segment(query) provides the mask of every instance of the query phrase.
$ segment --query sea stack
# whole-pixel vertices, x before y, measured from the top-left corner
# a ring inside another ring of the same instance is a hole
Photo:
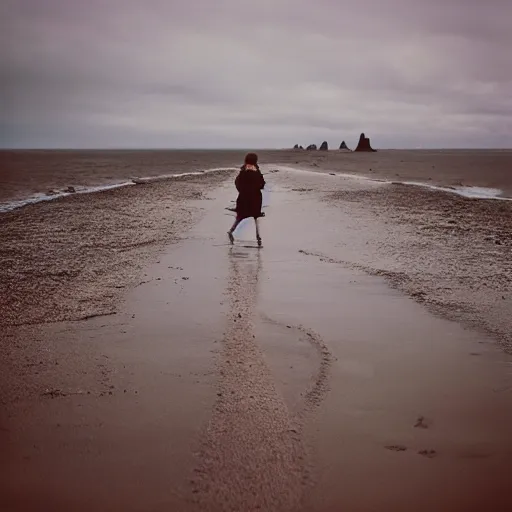
[[[328,145],[327,141],[324,141],[321,145],[319,149],[319,150],[324,151],[328,151]]]
[[[301,148],[299,146],[298,144],[297,144],[292,148],[296,150]]]
[[[308,151],[316,151],[317,149],[317,148],[316,144],[312,144],[310,145],[305,149]]]
[[[346,144],[345,141],[341,141],[343,142],[341,143],[339,149],[342,150],[350,150]]]
[[[364,133],[361,133],[360,137],[359,142],[356,149],[354,150],[357,152],[372,152],[376,151],[371,147],[370,143],[370,139],[366,137]]]

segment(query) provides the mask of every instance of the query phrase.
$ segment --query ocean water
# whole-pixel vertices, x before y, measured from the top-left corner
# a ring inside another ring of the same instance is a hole
[[[88,193],[106,189],[134,185],[133,180],[158,179],[168,179],[178,175],[206,172],[210,170],[239,168],[247,150],[45,150],[0,151],[0,212],[8,211],[34,202],[45,201],[68,195],[68,187],[72,187],[78,193]],[[503,199],[512,198],[512,150],[386,150],[368,154],[335,151],[321,152],[311,152],[288,150],[260,150],[260,164],[276,166],[283,165],[319,172],[331,172],[380,181],[397,182],[413,186],[421,186],[455,193],[467,197],[486,199],[498,198]]]
[[[134,181],[146,181],[152,179],[168,179],[178,175],[200,173],[221,168],[239,167],[245,152],[236,151],[220,152],[204,151],[73,151],[69,150],[55,151],[34,151],[0,151],[0,212],[8,211],[34,202],[45,201],[68,195],[68,188],[72,187],[78,193],[87,193],[121,187],[134,185]]]

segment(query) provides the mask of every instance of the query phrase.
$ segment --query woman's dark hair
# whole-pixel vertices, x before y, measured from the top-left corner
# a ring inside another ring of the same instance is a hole
[[[258,161],[258,157],[256,153],[248,153],[245,157],[245,162],[243,163],[250,165],[257,165]]]

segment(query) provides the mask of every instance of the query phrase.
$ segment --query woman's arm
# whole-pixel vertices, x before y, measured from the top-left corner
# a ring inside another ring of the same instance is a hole
[[[260,171],[260,189],[264,189],[266,183],[264,178],[262,174],[261,173]]]

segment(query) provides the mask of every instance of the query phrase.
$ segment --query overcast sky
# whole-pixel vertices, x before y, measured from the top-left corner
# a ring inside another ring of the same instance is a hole
[[[457,147],[512,147],[512,0],[91,0],[1,0],[0,9],[0,147],[241,147],[245,148],[282,147],[326,141],[337,146],[344,138],[352,147],[363,130],[376,148]]]

